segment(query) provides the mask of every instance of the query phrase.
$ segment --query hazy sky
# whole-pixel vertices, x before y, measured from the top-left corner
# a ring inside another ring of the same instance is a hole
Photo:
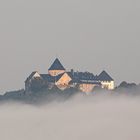
[[[140,54],[139,56],[140,48],[140,0],[71,0],[22,0],[0,0],[0,69],[0,91],[2,92],[16,89],[24,87],[24,81],[26,78],[32,71],[37,70],[43,73],[47,73],[48,68],[57,55],[60,58],[65,67],[69,69],[73,68],[76,70],[88,71],[98,74],[104,69],[108,71],[118,84],[123,80],[132,81],[139,83],[140,79],[139,75],[140,69]]]

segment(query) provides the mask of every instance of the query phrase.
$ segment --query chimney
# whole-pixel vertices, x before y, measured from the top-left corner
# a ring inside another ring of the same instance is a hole
[[[74,70],[72,68],[71,71],[72,75],[74,75]]]

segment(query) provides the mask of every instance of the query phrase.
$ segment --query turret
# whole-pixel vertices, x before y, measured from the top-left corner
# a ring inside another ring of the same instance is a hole
[[[61,63],[57,57],[55,60],[49,69],[48,68],[48,73],[52,76],[56,76],[65,72],[66,71],[62,64]]]

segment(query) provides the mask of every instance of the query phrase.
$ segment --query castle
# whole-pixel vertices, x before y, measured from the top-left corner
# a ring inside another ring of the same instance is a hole
[[[109,75],[106,71],[102,71],[99,75],[94,75],[93,73],[85,72],[75,72],[74,70],[68,71],[66,71],[66,70],[61,63],[57,57],[54,62],[48,70],[48,74],[40,74],[40,73],[36,71],[32,72],[25,82],[25,90],[30,92],[33,87],[40,87],[40,88],[45,86],[50,89],[56,86],[60,89],[63,90],[73,87],[80,89],[78,90],[86,93],[92,92],[93,91],[95,87],[104,88],[109,90],[113,90],[115,87],[114,80]]]

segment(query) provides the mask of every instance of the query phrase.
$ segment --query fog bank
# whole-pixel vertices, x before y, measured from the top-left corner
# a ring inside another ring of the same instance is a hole
[[[106,95],[102,96],[91,96],[78,95],[64,102],[59,102],[59,103],[55,101],[51,103],[39,106],[34,106],[25,104],[13,103],[9,103],[1,104],[0,109],[0,139],[5,140],[50,140],[111,140],[140,140],[140,134],[139,132],[140,128],[140,97],[115,96]]]

